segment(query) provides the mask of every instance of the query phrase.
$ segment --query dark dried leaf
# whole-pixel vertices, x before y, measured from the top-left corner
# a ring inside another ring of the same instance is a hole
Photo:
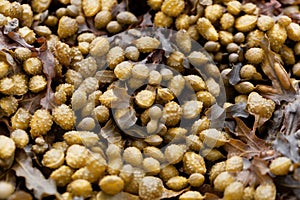
[[[161,47],[165,52],[166,55],[168,55],[172,52],[173,52],[172,42],[170,42],[173,34],[175,33],[173,32],[168,29],[159,28],[155,30],[152,30],[157,34],[155,34],[158,38],[158,39],[161,43]]]
[[[153,25],[153,23],[151,19],[152,17],[148,11],[147,13],[142,16],[142,20],[140,24],[139,23],[139,27],[143,28],[144,27],[152,27]]]
[[[279,182],[276,182],[282,186],[290,188],[299,190],[300,192],[300,182],[298,180],[292,179],[294,178],[290,175],[289,175],[282,177],[278,177],[278,179],[275,179]]]
[[[5,127],[1,126],[0,127],[0,135],[10,135],[8,134],[14,130],[10,125],[10,119],[6,117],[1,116],[0,119],[0,123],[1,122],[5,124]],[[2,113],[0,114],[1,115],[2,115]]]
[[[52,89],[47,89],[47,91],[45,97],[40,100],[40,104],[43,108],[47,109],[51,109],[55,106],[54,102],[55,100],[54,93]],[[47,88],[50,88],[50,85],[49,87],[47,83]]]
[[[257,178],[254,172],[249,169],[245,170],[244,170],[238,173],[236,177],[237,179],[237,181],[239,181],[245,185],[255,185],[256,181],[257,183]]]
[[[250,164],[248,169],[245,170],[245,169],[237,174],[237,180],[243,183],[244,185],[248,185],[253,186],[258,184],[272,182],[272,178],[268,175],[269,170],[268,166],[268,162],[258,157],[254,157],[251,161],[251,164]]]
[[[34,18],[33,25],[31,26],[35,27],[44,22],[47,18],[49,14],[49,10],[47,10],[45,11],[39,15],[39,18]]]
[[[240,72],[242,65],[242,63],[239,63],[235,65],[232,68],[232,69],[229,74],[229,82],[231,85],[235,85],[241,81]]]
[[[56,75],[55,70],[55,66],[54,57],[50,50],[49,50],[47,46],[47,42],[45,38],[41,38],[37,39],[37,42],[42,45],[41,46],[40,48],[36,48],[33,46],[28,44],[18,33],[14,32],[9,32],[8,31],[7,36],[18,44],[26,48],[29,48],[31,51],[36,52],[37,56],[42,60],[43,64],[43,71],[47,78],[47,92],[45,96],[41,101],[41,105],[45,108],[47,109],[52,107],[54,103],[54,94],[51,87],[52,80]],[[9,48],[13,48],[18,46],[14,44],[11,44],[6,40],[4,35],[0,35],[1,36],[0,43],[1,45],[3,42],[3,46]],[[13,67],[15,65],[13,59],[6,54],[6,58]],[[18,71],[17,68],[14,67],[14,71]]]
[[[38,199],[42,199],[43,196],[55,195],[59,195],[58,194],[54,180],[50,179],[46,179],[39,169],[33,167],[31,158],[23,151],[18,151],[16,155],[14,167],[13,165],[12,169],[17,173],[15,174],[19,177],[23,177],[25,178],[26,186],[29,190],[33,190],[34,194],[34,196]]]
[[[32,200],[32,198],[31,194],[28,193],[24,191],[17,191],[13,193],[8,199],[9,200]]]
[[[294,22],[299,24],[300,22],[300,13],[297,12],[293,13],[292,13],[287,16],[291,17]]]
[[[94,32],[92,31],[91,30],[88,26],[86,22],[79,24],[78,27],[78,32],[77,30],[78,34],[80,34],[86,32]]]
[[[2,32],[1,30],[0,32],[0,50],[7,49],[13,49],[18,47],[19,45],[15,43],[10,43],[12,42],[8,39],[9,38],[5,36]]]
[[[281,129],[277,132],[277,136],[274,142],[274,148],[282,154],[294,161],[295,163],[299,163],[300,159],[298,141],[300,137],[300,99],[298,95],[297,94],[296,99],[296,100],[286,105],[281,107],[281,111],[283,116],[281,116],[281,120],[282,122],[282,117],[284,117],[282,124],[280,122],[276,123],[279,130],[281,124]]]
[[[205,200],[219,200],[222,199],[218,196],[214,194],[210,193],[205,193]]]
[[[157,49],[155,50],[147,56],[147,60],[146,63],[158,64],[163,62],[166,58],[165,55],[165,51],[162,49]]]
[[[41,107],[40,100],[45,96],[45,92],[37,94],[30,93],[26,93],[19,102],[20,107],[24,108],[24,109],[29,111],[32,114],[38,109]]]
[[[235,118],[237,124],[236,129],[237,136],[248,145],[259,151],[267,151],[271,148],[270,147],[266,142],[265,140],[258,138],[252,130],[248,128],[246,124],[241,120],[239,118]]]
[[[279,109],[275,111],[274,110],[273,116],[269,122],[270,122],[270,126],[268,128],[268,138],[271,139],[273,138],[273,141],[277,135],[277,134],[280,130],[281,129],[284,117],[284,113],[283,109]]]
[[[162,196],[159,198],[164,199],[174,198],[176,197],[189,190],[190,190],[189,186],[188,188],[183,189],[179,191],[167,190],[169,189],[164,188],[164,190]]]
[[[277,94],[269,93],[261,94],[263,95],[269,98],[270,98],[279,104],[281,100],[287,101],[289,101],[288,102],[293,100],[296,93],[296,91],[288,75],[281,62],[276,55],[270,48],[270,44],[268,39],[269,38],[265,37],[264,38],[261,42],[261,46],[264,51],[265,55],[265,58],[262,65],[262,69],[263,71],[268,77],[272,82],[273,88],[275,89],[276,93]],[[288,88],[281,83],[279,77],[278,79],[278,75],[279,75],[286,78],[284,79],[287,79],[284,84],[289,86],[289,88]],[[279,64],[281,73],[277,75],[278,71],[279,70],[275,70],[274,66],[275,64]]]
[[[270,146],[266,141],[261,139],[257,137],[253,131],[249,128],[246,125],[243,121],[238,118],[235,118],[236,122],[236,129],[234,133],[238,138],[238,139],[229,138],[229,142],[226,143],[224,147],[227,152],[228,152],[228,156],[231,155],[239,155],[249,159],[255,157],[255,156],[264,157],[272,156],[273,151],[270,151],[271,147]]]
[[[238,118],[235,118],[236,122],[236,129],[234,133],[238,138],[238,139],[229,138],[229,142],[225,144],[224,148],[228,153],[228,158],[234,155],[238,155],[246,158],[244,168],[244,170],[237,175],[238,179],[246,185],[256,185],[261,183],[272,182],[272,178],[268,175],[269,171],[268,164],[269,164],[267,160],[278,155],[273,151],[270,146],[266,141],[259,138],[255,135],[255,132],[248,128],[244,122]]]
[[[120,12],[125,11],[127,10],[128,6],[128,0],[123,0],[125,1],[120,1],[122,2],[118,4],[113,7],[112,12],[111,12],[113,17],[115,18]]]
[[[226,120],[224,124],[224,130],[229,133],[234,133],[235,127],[236,125],[234,121],[232,120]]]
[[[220,129],[224,127],[224,125],[226,114],[225,109],[221,107],[217,104],[215,104],[209,108],[205,113],[208,118],[210,121],[210,127],[213,128]]]
[[[293,175],[287,175],[285,176],[277,176],[275,179],[275,183],[279,186],[277,187],[283,188],[287,188],[285,189],[291,190],[293,191],[297,198],[298,199],[300,199],[300,182],[299,180],[295,180],[292,176]]]
[[[274,142],[274,148],[283,155],[289,158],[294,162],[296,163],[300,163],[300,157],[298,151],[299,148],[298,147],[297,141],[298,141],[295,136],[295,134],[287,135],[286,135],[279,133],[277,136],[276,140]],[[300,130],[299,131],[300,133]]]
[[[228,142],[225,144],[224,149],[228,152],[227,156],[230,157],[238,155],[240,156],[243,155],[247,158],[250,158],[257,154],[257,152],[253,154],[255,155],[249,153],[245,155],[245,152],[250,152],[251,150],[251,148],[243,142],[241,140],[230,138]]]
[[[4,181],[8,182],[15,186],[16,186],[16,177],[14,171],[10,169],[11,170],[6,171],[4,175],[2,177],[2,173],[1,176],[1,180]]]
[[[126,32],[123,32],[107,38],[109,41],[111,45],[111,47],[117,46],[121,46],[120,47],[125,49],[128,45],[132,45],[133,42],[136,38],[136,36],[128,31],[124,31]]]
[[[43,108],[47,109],[51,109],[55,105],[54,100],[54,93],[51,87],[52,79],[56,77],[55,66],[54,56],[52,53],[48,48],[46,39],[42,37],[42,38],[37,39],[37,41],[40,45],[41,43],[41,47],[37,49],[38,51],[38,57],[42,60],[43,64],[43,73],[46,75],[47,79],[47,91],[45,97],[41,99],[40,105],[41,104]]]
[[[295,133],[296,132],[300,129],[300,97],[298,94],[296,97],[296,100],[283,107],[284,113],[284,119],[281,130],[280,131],[286,135],[290,135]]]
[[[280,197],[277,199],[282,200],[298,200],[296,196],[293,194],[289,194],[292,192],[290,191],[286,191],[282,193],[280,193]]]
[[[22,46],[26,48],[28,48],[33,51],[36,49],[31,45],[30,45],[16,32],[8,32],[7,35],[8,37]]]
[[[300,0],[281,0],[279,1],[283,4],[293,5],[297,5],[300,4]]]
[[[243,2],[252,2],[256,4],[260,9],[260,13],[266,15],[272,16],[277,15],[281,13],[282,13],[282,6],[280,1],[274,0],[267,1],[267,2],[264,0],[257,1],[253,0],[247,0]]]
[[[205,199],[216,200],[222,199],[218,197],[223,195],[221,194],[223,193],[215,191],[212,185],[205,183],[199,188],[199,192],[202,194],[205,194]]]
[[[294,169],[293,178],[298,181],[300,182],[300,166],[298,166],[298,167]]]
[[[107,32],[103,31],[101,31],[95,28],[94,21],[92,17],[88,17],[90,18],[86,18],[86,23],[79,25],[79,28],[78,33],[87,32],[91,32],[95,34],[96,36],[107,35]]]
[[[230,118],[241,117],[246,118],[250,115],[249,114],[246,110],[246,106],[247,104],[243,102],[242,102],[235,104],[226,108],[226,116],[227,120],[228,118],[232,119]]]
[[[270,170],[269,171],[268,163],[267,161],[257,157],[253,157],[255,158],[252,161],[252,166],[250,167],[255,167],[257,171],[258,171],[260,175],[264,176],[268,174]]]
[[[3,51],[0,51],[0,60],[6,61],[12,68],[12,71],[15,73],[19,73],[21,71],[21,67],[18,67],[17,64],[12,56],[11,57],[10,51],[5,50],[1,50]]]
[[[43,73],[46,75],[48,79],[51,79],[55,78],[56,74],[55,69],[55,65],[54,56],[48,48],[47,46],[47,42],[46,38],[42,37],[43,38],[39,38],[38,37],[37,42],[42,45],[40,46],[42,47],[38,48],[38,57],[42,60],[43,64]]]

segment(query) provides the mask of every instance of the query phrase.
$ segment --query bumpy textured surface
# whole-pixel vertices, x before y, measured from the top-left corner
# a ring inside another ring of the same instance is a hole
[[[141,181],[139,186],[139,190],[138,192],[140,197],[144,200],[148,200],[159,199],[161,196],[163,192],[163,188],[164,188],[162,181],[158,178],[150,176],[145,176]]]
[[[53,121],[57,124],[62,128],[65,130],[70,130],[74,127],[76,118],[75,119],[75,114],[73,110],[71,108],[64,104],[63,104],[56,108],[52,111]]]
[[[295,126],[298,122],[300,64],[299,60],[300,48],[299,2],[279,0],[266,1],[218,0],[69,0],[44,0],[18,1],[0,0],[0,178],[0,199],[77,199],[173,199],[189,200],[216,199],[298,199],[299,193],[294,184],[298,181],[299,165],[299,127]],[[25,173],[33,170],[37,173]]]
[[[50,130],[53,123],[51,114],[47,110],[43,109],[40,109],[35,112],[32,117],[29,125],[31,129],[30,130],[31,136],[34,138],[45,134]]]

